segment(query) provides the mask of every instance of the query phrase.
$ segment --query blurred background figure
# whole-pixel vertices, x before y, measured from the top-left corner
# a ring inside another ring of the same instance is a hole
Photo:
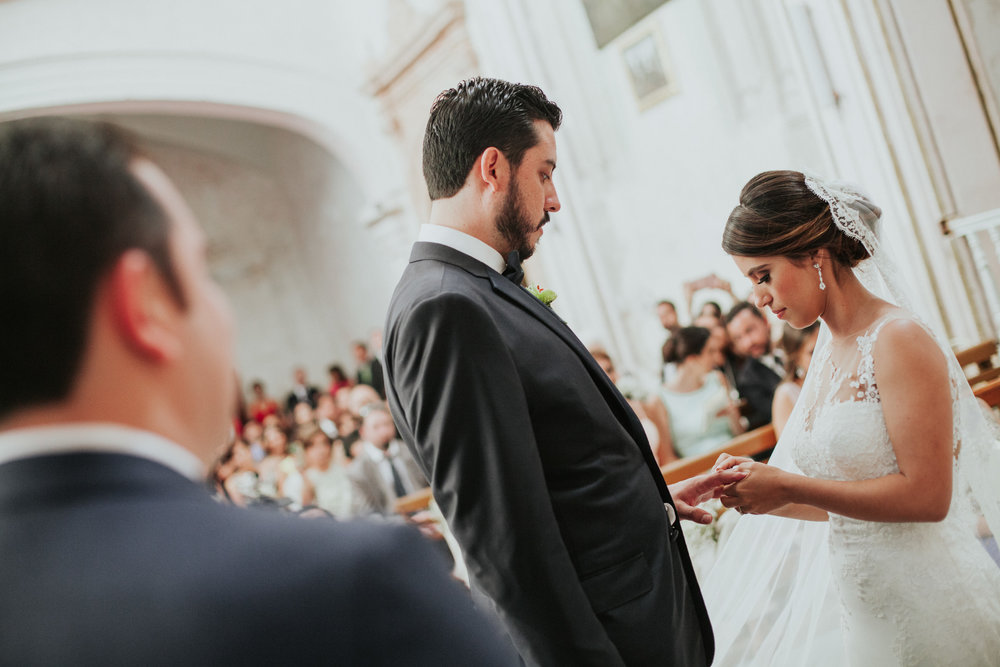
[[[333,364],[328,367],[330,382],[328,390],[329,395],[335,396],[338,391],[343,388],[347,388],[351,386],[351,382],[347,376],[342,366],[338,364]]]
[[[369,386],[375,389],[381,401],[385,399],[384,378],[382,364],[375,356],[371,355],[366,345],[359,341],[354,343],[353,347],[355,360],[357,364],[356,379],[356,384]]]
[[[349,474],[353,484],[354,513],[359,516],[379,515],[385,517],[395,515],[395,501],[399,498],[427,487],[428,483],[409,451],[398,438],[394,422],[388,409],[383,403],[369,403],[361,411],[362,419],[359,445],[349,469]]]
[[[248,416],[258,423],[262,423],[267,416],[272,415],[277,415],[280,409],[276,400],[267,395],[263,382],[258,380],[253,382],[251,386],[251,399],[248,405]]]
[[[332,441],[323,430],[317,428],[305,439],[305,456],[306,466],[304,472],[306,483],[311,486],[315,505],[341,520],[352,517],[352,485],[346,470],[347,460],[341,443]]]
[[[286,408],[289,413],[293,412],[297,403],[307,403],[311,408],[315,408],[319,391],[317,387],[313,386],[308,383],[306,371],[303,367],[296,367],[293,372],[293,383],[292,388],[286,399]]]
[[[670,431],[674,449],[679,457],[694,456],[716,448],[744,430],[741,423],[739,405],[731,399],[730,388],[722,372],[717,369],[726,362],[722,350],[725,343],[724,335],[701,327],[683,327],[673,337],[669,346],[667,361],[676,364],[676,374],[661,388],[660,395],[669,416]]]
[[[783,359],[773,351],[769,323],[761,312],[752,304],[744,301],[736,304],[726,315],[726,325],[734,353],[741,359],[736,375],[736,389],[747,402],[745,409],[749,430],[771,423],[771,413],[774,391],[785,374]]]
[[[785,359],[785,376],[774,392],[772,411],[772,424],[775,430],[776,437],[780,437],[799,395],[812,358],[819,331],[819,321],[801,330],[792,327],[786,323],[783,330],[779,345]]]

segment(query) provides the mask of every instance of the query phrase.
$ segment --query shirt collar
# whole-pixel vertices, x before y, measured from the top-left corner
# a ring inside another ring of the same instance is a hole
[[[426,223],[421,225],[418,241],[437,243],[451,248],[469,256],[479,261],[501,274],[506,266],[506,260],[499,252],[484,242],[472,236],[458,230],[440,225]]]
[[[126,454],[151,460],[172,469],[194,481],[202,481],[206,476],[205,466],[193,453],[174,442],[154,433],[110,423],[75,423],[15,429],[0,433],[0,465],[16,460],[38,456],[87,452]]]

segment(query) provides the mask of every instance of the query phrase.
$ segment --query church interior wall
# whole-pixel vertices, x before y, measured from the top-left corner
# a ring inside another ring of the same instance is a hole
[[[750,287],[718,245],[722,228],[744,182],[764,169],[801,168],[865,183],[876,198],[917,225],[898,227],[914,281],[929,286],[931,268],[943,267],[937,300],[960,302],[962,285],[944,242],[934,236],[940,203],[925,194],[933,181],[898,73],[884,36],[851,33],[848,14],[860,23],[892,2],[848,0],[835,6],[810,0],[669,0],[602,47],[598,47],[581,1],[383,0],[361,3],[308,0],[131,3],[126,0],[95,0],[84,7],[69,0],[10,0],[0,4],[0,119],[50,112],[111,114],[137,129],[201,214],[214,244],[212,266],[235,302],[241,328],[240,361],[247,376],[261,377],[279,394],[298,362],[320,383],[326,363],[348,359],[349,343],[377,328],[428,203],[420,171],[420,137],[434,93],[474,73],[536,83],[563,107],[566,119],[558,135],[560,162],[555,178],[562,202],[527,276],[559,292],[557,308],[585,341],[607,345],[622,367],[653,381],[662,334],[654,313],[656,300],[672,298],[685,318],[683,283],[713,272],[730,281],[739,296]],[[661,95],[641,98],[628,77],[638,52],[652,43],[660,50],[653,60],[668,80]],[[975,25],[984,25],[990,9],[976,0],[963,0]],[[695,308],[708,297],[729,304],[727,294],[708,292],[695,297]],[[987,63],[997,59],[991,45],[982,54]],[[263,267],[263,250],[276,258]]]

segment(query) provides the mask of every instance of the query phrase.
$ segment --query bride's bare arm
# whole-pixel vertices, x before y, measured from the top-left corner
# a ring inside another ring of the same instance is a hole
[[[741,507],[746,513],[768,513],[792,503],[810,505],[828,512],[863,520],[889,522],[938,521],[946,516],[951,500],[952,440],[952,402],[947,365],[939,347],[918,324],[907,320],[895,320],[884,327],[876,342],[874,353],[876,378],[887,430],[901,472],[873,479],[854,481],[822,480],[789,473],[760,464],[741,462],[736,467],[749,473],[743,481],[728,488],[721,498],[726,507]]]

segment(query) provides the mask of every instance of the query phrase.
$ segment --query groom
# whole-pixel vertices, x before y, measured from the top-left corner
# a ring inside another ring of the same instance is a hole
[[[433,104],[424,139],[423,164],[432,208],[390,305],[384,346],[388,397],[400,433],[419,460],[466,559],[473,588],[503,622],[523,659],[531,665],[708,665],[713,655],[713,635],[676,516],[707,521],[707,513],[691,507],[731,479],[716,475],[687,480],[668,492],[637,417],[580,341],[555,313],[522,287],[519,260],[531,255],[550,215],[561,207],[551,178],[557,161],[554,133],[561,123],[561,110],[536,87],[477,77],[442,93]]]

